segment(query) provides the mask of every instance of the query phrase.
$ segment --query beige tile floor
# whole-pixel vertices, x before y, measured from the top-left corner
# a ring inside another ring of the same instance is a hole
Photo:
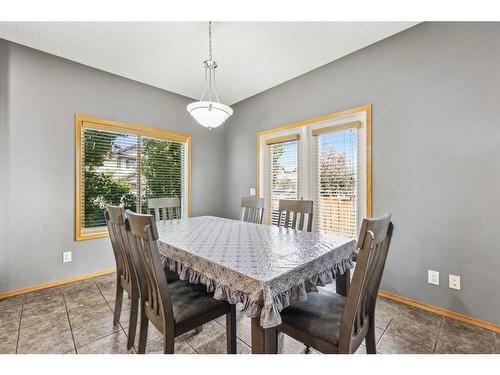
[[[115,279],[113,274],[49,289],[0,300],[0,353],[135,353],[135,349],[127,350],[126,345],[128,326],[129,303],[125,298],[120,324],[114,327],[112,323],[114,305]],[[376,314],[376,323],[377,351],[382,354],[403,353],[500,353],[500,334],[453,320],[383,298],[378,298]],[[220,318],[206,325],[200,333],[190,332],[176,339],[175,351],[180,354],[213,353],[226,353],[225,318]],[[241,313],[237,315],[237,349],[240,354],[250,353],[250,320]],[[281,344],[281,352],[291,354],[305,353],[305,346],[285,335]],[[161,335],[153,328],[149,328],[147,353],[162,353]],[[365,347],[361,346],[356,353],[365,353]]]

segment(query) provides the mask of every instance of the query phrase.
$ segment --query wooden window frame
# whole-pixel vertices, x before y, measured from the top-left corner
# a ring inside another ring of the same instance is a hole
[[[256,136],[256,156],[257,162],[256,169],[257,173],[256,180],[256,196],[260,197],[261,154],[261,147],[262,137],[266,137],[275,133],[280,133],[292,129],[299,129],[303,127],[310,127],[326,121],[337,119],[354,114],[365,113],[366,135],[366,189],[366,216],[372,217],[372,104],[365,105],[304,120],[258,132]],[[325,133],[334,130],[339,130],[345,127],[359,127],[361,124],[355,121],[325,128]],[[317,130],[313,136],[321,134],[322,130]]]
[[[107,230],[100,230],[93,233],[82,234],[81,220],[81,216],[82,170],[81,158],[82,156],[82,128],[125,133],[184,143],[187,145],[186,159],[187,175],[187,202],[188,218],[192,213],[191,201],[192,191],[192,175],[191,171],[192,161],[192,138],[191,134],[183,133],[140,125],[89,116],[76,113],[75,118],[75,240],[77,241],[108,237],[109,235]]]
[[[315,137],[333,132],[338,131],[355,128],[360,129],[362,125],[361,121],[352,121],[350,122],[344,123],[336,125],[329,126],[316,129],[313,129],[311,133],[312,136]]]
[[[266,139],[265,144],[267,145],[271,145],[283,143],[300,140],[300,135],[298,134],[290,134],[292,135],[283,136],[275,138],[270,139]]]

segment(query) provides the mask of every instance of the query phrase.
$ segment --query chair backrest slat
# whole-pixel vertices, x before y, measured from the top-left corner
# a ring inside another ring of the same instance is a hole
[[[168,287],[168,283],[157,245],[158,234],[155,219],[152,215],[137,214],[127,209],[126,213],[127,217],[125,221],[126,227],[130,241],[133,245],[131,247],[136,263],[137,274],[141,292],[141,296],[150,312],[157,315],[158,321],[164,321],[170,327],[164,327],[165,330],[173,329],[174,320],[172,304]]]
[[[111,241],[116,263],[117,271],[125,281],[133,289],[138,287],[133,264],[131,257],[130,245],[128,239],[125,229],[125,213],[123,207],[108,205],[105,212],[106,223]]]
[[[366,332],[367,324],[374,324],[369,321],[374,319],[377,294],[394,228],[391,219],[391,215],[386,215],[380,218],[364,219],[362,224],[358,244],[358,255],[356,265],[343,314],[340,330],[339,343],[339,351],[344,353],[351,352],[356,349],[351,345],[359,332]]]
[[[148,209],[154,211],[155,221],[164,220],[181,219],[180,201],[180,197],[170,197],[168,198],[148,198]]]
[[[285,214],[285,216],[284,227],[288,228],[290,223],[290,211],[286,211]]]
[[[261,224],[262,222],[263,215],[265,204],[265,198],[259,198],[255,196],[248,196],[246,197],[242,197],[241,201],[241,205],[240,220],[242,221],[256,223]]]
[[[299,228],[303,228],[304,226],[304,220],[305,214],[303,213],[300,214]]]
[[[293,215],[292,225],[291,223],[292,228],[296,228],[297,226],[297,218],[299,214],[300,213],[296,212]]]
[[[280,200],[278,210],[278,221],[276,225],[299,230],[304,230],[310,232],[312,231],[313,211],[313,201],[309,200]],[[305,222],[305,217],[307,214],[307,222]],[[282,219],[284,213],[284,222]],[[304,229],[304,222],[306,226]]]

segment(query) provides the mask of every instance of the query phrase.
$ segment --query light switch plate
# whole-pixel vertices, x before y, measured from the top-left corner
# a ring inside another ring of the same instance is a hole
[[[439,285],[439,273],[438,271],[428,270],[428,283],[434,285]]]
[[[461,289],[460,282],[460,276],[453,275],[449,275],[449,288],[459,290]]]
[[[70,262],[72,261],[72,252],[70,251],[66,251],[64,252],[63,253],[63,263]]]
[[[250,188],[250,196],[255,196],[256,194],[256,189],[254,188]]]

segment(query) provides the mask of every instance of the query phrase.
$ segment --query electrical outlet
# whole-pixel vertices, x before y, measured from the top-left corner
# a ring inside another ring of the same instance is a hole
[[[70,262],[72,261],[72,252],[70,251],[64,251],[63,254],[63,263]]]
[[[453,275],[449,275],[449,288],[460,290],[461,289],[460,284],[460,276]]]
[[[431,284],[435,285],[439,285],[439,272],[437,271],[428,270],[428,283]]]
[[[250,196],[255,196],[256,194],[256,189],[254,188],[250,188]]]

